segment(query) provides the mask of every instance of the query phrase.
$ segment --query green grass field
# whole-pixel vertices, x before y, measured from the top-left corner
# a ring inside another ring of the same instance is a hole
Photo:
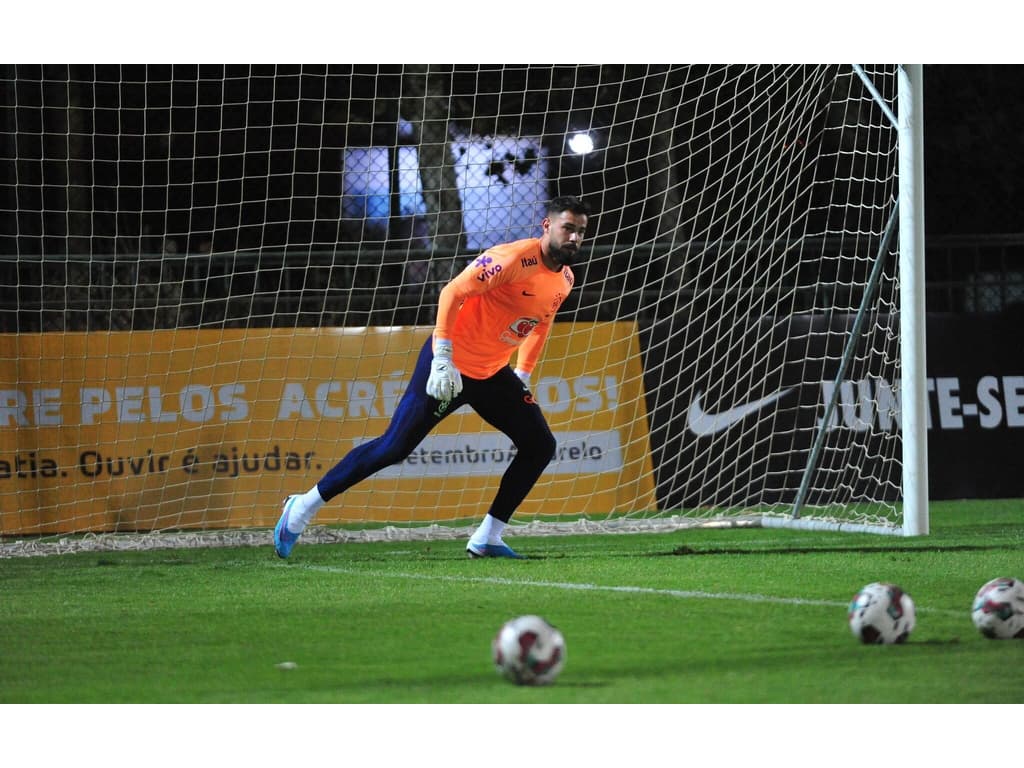
[[[287,562],[274,557],[268,530],[266,547],[82,554],[0,560],[0,703],[808,703],[1024,703],[1024,642],[985,640],[973,627],[968,613],[975,590],[996,575],[1024,578],[1024,500],[932,504],[930,536],[910,538],[765,529],[693,530],[670,533],[510,539],[529,561],[468,560],[461,541],[298,546]],[[524,613],[540,613],[564,631],[568,662],[555,685],[521,689],[497,676],[490,658],[490,641],[504,620]],[[846,625],[846,607],[855,590],[871,581],[895,581],[914,598],[918,624],[904,646],[862,646]]]

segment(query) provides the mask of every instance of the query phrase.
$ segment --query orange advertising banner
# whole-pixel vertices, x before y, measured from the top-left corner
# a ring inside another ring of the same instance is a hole
[[[408,382],[429,327],[378,327],[374,328],[182,330],[0,335],[0,534],[273,526],[286,494],[306,491],[354,446],[382,434]],[[555,325],[531,385],[558,441],[557,455],[519,511],[520,515],[610,514],[656,507],[637,332],[633,323],[578,323]],[[514,452],[510,441],[465,407],[447,418],[406,460],[375,475],[326,505],[316,519],[317,524],[367,521],[397,524],[478,519],[483,515]]]

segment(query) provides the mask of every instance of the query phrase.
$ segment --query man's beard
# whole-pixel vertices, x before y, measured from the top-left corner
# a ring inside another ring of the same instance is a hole
[[[558,264],[562,266],[571,266],[577,263],[579,258],[579,250],[565,249],[552,247],[550,253],[552,259]]]

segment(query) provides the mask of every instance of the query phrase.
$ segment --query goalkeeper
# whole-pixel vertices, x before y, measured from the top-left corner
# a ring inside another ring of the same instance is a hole
[[[440,292],[435,330],[421,351],[410,382],[384,434],[353,449],[306,493],[288,496],[273,535],[276,554],[285,559],[322,505],[386,466],[402,462],[443,419],[463,405],[470,405],[483,419],[509,437],[518,450],[502,478],[490,509],[466,545],[469,556],[520,558],[502,539],[502,533],[515,510],[527,495],[555,454],[556,442],[529,389],[529,376],[535,367],[557,311],[574,284],[571,266],[579,256],[589,213],[587,205],[575,197],[555,197],[546,207],[541,236],[494,246],[475,259]],[[519,349],[515,370],[509,366],[511,354]]]

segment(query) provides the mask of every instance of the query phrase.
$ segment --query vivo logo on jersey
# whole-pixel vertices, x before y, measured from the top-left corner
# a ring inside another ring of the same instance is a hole
[[[494,266],[486,267],[477,275],[476,279],[482,282],[489,280],[492,277],[502,271],[502,265],[496,263]],[[493,260],[486,258],[486,264]],[[478,263],[484,259],[477,259]]]
[[[523,267],[538,266],[538,259],[534,257],[526,257],[521,259],[521,263]]]
[[[476,279],[482,282],[487,281],[489,278],[502,271],[502,267],[499,263],[489,267],[493,262],[493,257],[482,255],[473,262],[473,266],[481,268],[481,272],[477,275]]]

